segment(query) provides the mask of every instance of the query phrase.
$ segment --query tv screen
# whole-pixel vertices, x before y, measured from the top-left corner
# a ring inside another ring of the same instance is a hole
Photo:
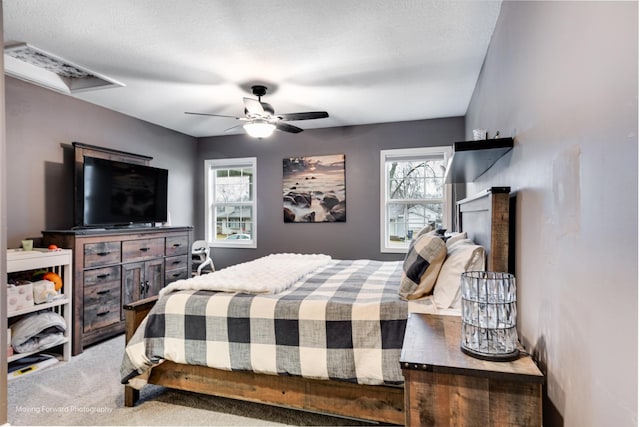
[[[92,157],[84,157],[83,173],[82,226],[130,225],[148,223],[163,222],[167,221],[167,194],[168,170],[143,165],[127,163]]]

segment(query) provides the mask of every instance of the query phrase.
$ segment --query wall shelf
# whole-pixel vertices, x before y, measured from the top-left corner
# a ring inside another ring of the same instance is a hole
[[[453,148],[453,154],[450,159],[447,168],[445,180],[446,184],[473,182],[495,164],[495,162],[503,156],[513,148],[513,138],[508,138],[488,139],[484,140],[455,142]]]

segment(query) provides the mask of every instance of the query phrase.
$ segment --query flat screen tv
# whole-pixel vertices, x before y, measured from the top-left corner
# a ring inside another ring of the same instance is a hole
[[[84,157],[82,186],[76,196],[80,198],[78,205],[82,211],[75,222],[81,222],[80,226],[86,227],[123,226],[141,225],[167,221],[168,170],[143,165],[128,163],[92,157]]]

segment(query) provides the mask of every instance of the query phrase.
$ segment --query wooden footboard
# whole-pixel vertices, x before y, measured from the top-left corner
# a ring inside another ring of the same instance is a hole
[[[128,343],[132,337],[137,328],[155,304],[158,298],[157,295],[153,297],[137,301],[123,306],[125,313],[125,342]],[[139,397],[139,391],[125,384],[125,389],[124,400],[125,406],[130,407],[134,406]]]
[[[178,364],[166,361],[151,371],[149,383],[177,389],[241,400],[352,418],[356,418],[395,424],[404,424],[404,389],[400,387],[361,385],[339,381],[306,379],[301,377],[260,374],[249,372],[226,371],[200,366]]]
[[[260,374],[249,372],[225,371],[201,366],[185,365],[166,361],[152,370],[148,383],[171,388],[248,401],[353,418],[357,418],[393,424],[404,424],[404,391],[403,387],[381,386],[368,386],[339,381],[306,379],[301,377]],[[157,296],[130,304],[125,305],[126,341],[130,340],[137,327],[157,301]],[[125,406],[134,406],[139,397],[139,391],[129,386],[125,386]]]

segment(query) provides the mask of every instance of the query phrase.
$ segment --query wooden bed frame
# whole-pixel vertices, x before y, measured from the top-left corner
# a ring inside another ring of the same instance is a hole
[[[148,383],[171,388],[236,399],[334,415],[402,425],[405,421],[404,391],[402,387],[360,385],[341,381],[308,379],[300,377],[259,374],[249,372],[225,371],[207,367],[180,364],[166,361],[151,370]],[[487,271],[507,271],[509,266],[510,240],[510,187],[494,187],[478,195],[458,202],[458,230],[465,230],[471,239],[485,247],[487,254]],[[154,297],[125,305],[126,341],[130,340],[137,327],[158,299]],[[139,391],[129,386],[125,386],[125,406],[134,406],[139,397]]]

